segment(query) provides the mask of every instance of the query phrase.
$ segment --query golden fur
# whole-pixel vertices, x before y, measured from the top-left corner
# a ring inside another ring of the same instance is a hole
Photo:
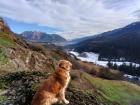
[[[70,103],[68,102],[70,101],[66,100],[65,95],[65,91],[67,87],[70,80],[70,74],[69,74],[72,64],[68,61],[64,60],[60,60],[57,68],[56,72],[49,77],[43,84],[36,93],[34,97],[33,96],[32,104],[30,105],[53,105],[51,104],[55,103],[59,101],[60,102],[64,102],[66,104]]]

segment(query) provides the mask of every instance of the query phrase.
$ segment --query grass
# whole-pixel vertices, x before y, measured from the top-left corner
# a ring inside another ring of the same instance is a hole
[[[86,73],[83,73],[83,77],[91,83],[106,99],[114,103],[117,103],[123,105],[128,105],[133,102],[136,103],[140,103],[140,87],[136,86],[138,85],[131,84],[127,82],[122,81],[110,80],[106,80],[99,78],[93,77]]]
[[[5,100],[7,100],[7,97],[5,96],[0,96],[0,105],[2,105]]]
[[[14,47],[15,45],[15,43],[10,36],[10,35],[3,32],[0,32],[0,46],[3,47]]]
[[[0,37],[0,46],[8,47],[12,47],[14,44],[13,43],[8,41],[9,40],[5,40],[5,39]]]
[[[5,46],[7,48],[14,47],[15,45],[15,43],[12,39],[10,35],[3,32],[0,32],[0,63],[3,64],[7,63],[8,59],[6,55],[5,48],[4,50]]]
[[[78,61],[75,63],[72,62],[73,65],[74,63],[74,67],[75,65],[77,70],[81,70],[88,73],[88,74],[92,74],[90,75],[98,77],[105,79],[112,80],[122,80],[123,78],[123,74],[120,72],[119,71],[110,69],[103,67],[98,66],[92,63],[89,63]]]
[[[8,61],[8,59],[3,48],[0,48],[0,63],[3,64],[7,63]]]

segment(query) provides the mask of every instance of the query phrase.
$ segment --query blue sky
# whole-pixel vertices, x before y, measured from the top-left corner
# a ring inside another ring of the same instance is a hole
[[[27,30],[32,30],[43,31],[49,33],[57,33],[68,39],[72,39],[86,36],[91,35],[99,34],[100,33],[118,28],[125,26],[131,23],[136,21],[140,21],[140,0],[1,0],[0,5],[0,16],[5,17],[8,23],[13,30],[14,31],[19,33],[20,32]]]
[[[45,26],[41,26],[37,24],[33,23],[35,24],[31,23],[27,23],[20,21],[13,20],[8,18],[4,17],[4,19],[10,27],[12,31],[13,31],[19,34],[25,31],[39,31],[49,33],[53,33],[62,32],[62,30],[58,29]]]

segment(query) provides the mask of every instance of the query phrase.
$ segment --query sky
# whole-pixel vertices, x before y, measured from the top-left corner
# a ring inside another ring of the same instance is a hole
[[[140,0],[1,0],[0,5],[0,16],[3,17],[14,32],[20,33],[24,31],[42,31],[48,33],[55,33],[59,34],[67,39],[71,39],[83,37],[91,35],[99,34],[100,33],[118,28],[125,26],[133,22],[138,21],[140,20]]]

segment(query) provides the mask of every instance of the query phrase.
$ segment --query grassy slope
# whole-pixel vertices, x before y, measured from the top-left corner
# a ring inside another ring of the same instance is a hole
[[[121,105],[126,105],[139,103],[140,105],[140,87],[136,85],[128,83],[129,82],[121,81],[110,80],[106,80],[99,78],[93,77],[86,73],[83,73],[83,78],[84,78],[90,82],[104,97],[111,102],[120,104]]]
[[[15,45],[15,44],[11,38],[10,39],[9,35],[3,32],[0,32],[0,64],[5,64],[7,61],[8,60],[6,55],[5,52],[5,48],[12,47],[16,46]]]
[[[15,43],[12,39],[11,37],[10,39],[10,35],[4,32],[0,32],[0,47],[12,47],[16,44]]]
[[[137,87],[139,86],[127,82],[121,81],[111,80],[107,80],[95,77],[92,76],[84,72],[76,71],[74,70],[71,75],[72,75],[72,80],[67,91],[66,96],[70,101],[70,104],[68,105],[139,105],[140,103],[140,87]],[[34,72],[19,72],[15,73],[10,73],[5,75],[0,78],[0,88],[1,92],[3,90],[10,89],[9,92],[15,91],[17,93],[12,93],[7,96],[4,95],[0,96],[0,101],[2,105],[2,100],[4,103],[4,101],[7,97],[11,98],[11,102],[14,100],[15,102],[20,99],[20,103],[22,103],[22,105],[30,105],[30,103],[35,92],[41,81],[48,77],[48,73]],[[27,99],[26,101],[22,102],[22,99],[23,98]],[[13,96],[18,98],[16,98],[12,99],[14,97]],[[22,90],[19,88],[22,87]],[[55,104],[58,105],[60,104]]]

